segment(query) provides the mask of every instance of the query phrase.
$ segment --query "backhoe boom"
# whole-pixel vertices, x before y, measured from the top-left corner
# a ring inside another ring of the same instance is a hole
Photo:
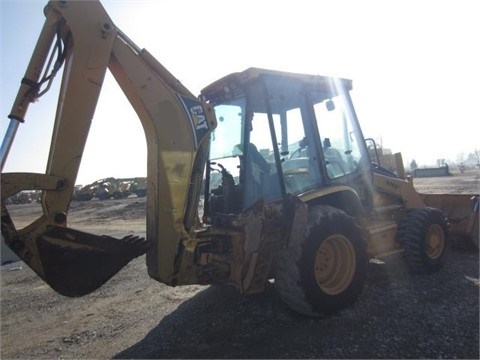
[[[211,108],[200,102],[170,73],[146,51],[137,46],[115,26],[99,1],[50,1],[45,9],[46,20],[20,88],[10,116],[15,131],[10,131],[2,146],[2,163],[6,157],[18,123],[24,121],[29,104],[47,91],[57,71],[63,63],[64,68],[49,156],[45,174],[2,174],[2,232],[8,245],[52,287],[63,294],[75,296],[89,292],[100,286],[129,261],[145,252],[149,243],[148,265],[150,276],[167,283],[174,281],[176,256],[180,242],[189,238],[189,229],[195,224],[197,216],[192,207],[185,207],[187,200],[198,203],[201,182],[208,144],[205,140],[216,124]],[[107,69],[112,73],[137,113],[144,129],[147,142],[147,241],[126,238],[122,241],[89,234],[67,228],[67,214],[86,141]],[[22,183],[22,189],[43,189],[42,203],[43,215],[25,229],[16,229],[3,202],[20,189],[7,185],[13,183]],[[54,42],[59,55],[51,74],[42,76],[41,72],[46,66],[50,48]],[[95,279],[82,283],[78,277],[85,268],[90,268],[88,276]],[[58,261],[63,255],[70,257],[70,264]],[[56,187],[39,185],[52,182],[62,184]],[[157,260],[162,253],[162,262]],[[46,90],[40,89],[46,83]]]

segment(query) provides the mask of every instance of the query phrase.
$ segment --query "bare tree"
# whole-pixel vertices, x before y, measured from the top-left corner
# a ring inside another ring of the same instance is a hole
[[[475,149],[473,153],[474,156],[476,160],[477,164],[480,164],[480,150],[476,149]]]
[[[418,166],[417,165],[416,161],[413,159],[410,164],[410,168],[412,171],[416,169],[417,169]]]

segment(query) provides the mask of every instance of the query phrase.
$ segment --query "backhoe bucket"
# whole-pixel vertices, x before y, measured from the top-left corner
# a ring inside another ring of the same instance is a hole
[[[468,194],[420,194],[427,206],[437,208],[441,210],[449,220],[451,227],[451,232],[455,245],[474,244],[478,250],[479,244],[479,196]]]
[[[127,236],[122,239],[118,239],[108,236],[99,236],[59,226],[49,225],[44,232],[35,239],[27,238],[22,241],[5,238],[6,243],[47,283],[60,294],[71,297],[79,297],[90,293],[98,288],[124,267],[128,262],[146,252],[149,244],[144,238],[133,236]]]

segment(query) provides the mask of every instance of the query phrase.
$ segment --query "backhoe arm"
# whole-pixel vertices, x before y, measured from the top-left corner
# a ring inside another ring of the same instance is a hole
[[[95,290],[135,257],[145,253],[148,246],[147,262],[150,276],[166,283],[175,283],[175,260],[181,241],[187,239],[196,219],[196,208],[208,146],[208,135],[216,125],[213,110],[199,101],[171,74],[146,51],[139,48],[117,29],[102,6],[98,1],[50,1],[45,9],[46,20],[11,112],[11,123],[2,147],[2,233],[7,244],[41,277],[55,290],[67,296],[80,296]],[[105,236],[98,236],[67,228],[67,214],[87,137],[107,68],[111,71],[137,113],[145,131],[147,143],[147,241],[136,237],[127,237],[120,240]],[[49,156],[45,174],[3,173],[3,166],[19,123],[24,121],[29,104],[47,91],[54,76],[63,63],[64,68]],[[5,205],[6,199],[21,190],[42,190],[42,216],[24,229],[16,229]],[[57,60],[50,75],[42,75],[52,43],[56,44]]]

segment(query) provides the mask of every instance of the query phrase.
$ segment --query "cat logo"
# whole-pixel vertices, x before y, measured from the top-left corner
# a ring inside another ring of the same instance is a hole
[[[203,107],[200,105],[196,105],[190,108],[190,110],[191,118],[195,128],[197,131],[202,129],[207,130],[208,130],[208,124],[206,120],[206,118],[204,114]]]
[[[203,104],[199,100],[186,97],[178,95],[181,101],[189,119],[192,125],[192,128],[195,141],[195,146],[198,146],[202,139],[208,134],[209,130],[209,125],[204,110]]]

